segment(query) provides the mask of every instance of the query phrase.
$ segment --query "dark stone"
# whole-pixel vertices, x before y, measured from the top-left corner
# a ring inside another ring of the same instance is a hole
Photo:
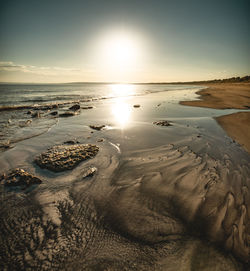
[[[5,186],[29,186],[35,184],[39,184],[43,182],[38,178],[29,173],[22,169],[21,169],[18,168],[11,171],[7,174],[2,174],[4,175],[0,176],[0,181],[4,183]]]
[[[139,104],[136,104],[132,107],[137,108],[141,107],[140,106]]]
[[[74,144],[78,144],[80,142],[76,140],[69,140],[67,141],[66,141],[62,144],[72,144],[70,145]]]
[[[157,121],[153,122],[153,124],[161,126],[172,126],[172,124],[166,120],[161,120],[163,121]]]
[[[97,130],[101,130],[106,127],[104,126],[106,125],[91,125],[89,127],[92,129]]]
[[[45,152],[36,157],[35,162],[37,164],[42,168],[45,168],[55,172],[58,172],[75,168],[79,163],[83,161],[94,157],[98,153],[99,149],[96,145],[88,144],[73,144],[68,145],[61,145],[55,146],[49,149]]]
[[[52,107],[52,109],[55,109],[59,107],[59,105],[57,104],[53,104]]]
[[[58,108],[58,104],[54,104],[52,105],[48,105],[40,106],[37,108],[44,111]]]
[[[32,111],[30,110],[26,113],[30,115],[32,114]]]
[[[52,111],[54,112],[50,112],[50,116],[51,115],[53,116],[58,115],[58,111]]]
[[[74,116],[77,114],[75,112],[69,111],[67,112],[66,112],[59,114],[59,117],[69,117]]]
[[[92,109],[94,107],[92,106],[82,106],[81,109]]]
[[[68,109],[74,111],[80,110],[80,108],[81,108],[79,104],[76,104],[72,106]]]

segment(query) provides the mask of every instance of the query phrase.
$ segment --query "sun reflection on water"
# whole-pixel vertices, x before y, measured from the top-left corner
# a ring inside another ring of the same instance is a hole
[[[128,124],[131,118],[131,105],[130,105],[123,100],[125,99],[119,98],[112,106],[111,111],[112,109],[112,114],[117,124],[122,128]]]
[[[111,86],[110,84],[111,92],[112,96],[119,97],[130,96],[135,94],[135,86],[131,84],[112,84]]]

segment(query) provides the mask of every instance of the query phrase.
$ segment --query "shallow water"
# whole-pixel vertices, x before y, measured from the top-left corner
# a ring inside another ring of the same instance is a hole
[[[213,118],[234,111],[195,108],[178,105],[179,100],[196,98],[195,89],[189,89],[152,93],[142,96],[120,97],[110,99],[91,101],[94,108],[89,110],[82,110],[79,115],[68,118],[40,118],[38,122],[57,121],[47,126],[51,128],[37,136],[15,143],[13,148],[6,150],[0,154],[1,173],[16,167],[24,168],[42,179],[42,184],[21,192],[7,191],[1,184],[1,222],[1,241],[0,253],[2,268],[21,269],[32,269],[121,270],[243,270],[249,257],[249,239],[250,233],[249,214],[250,157],[238,144],[228,137]],[[75,138],[81,143],[90,143],[98,145],[100,150],[95,158],[83,162],[73,170],[60,173],[54,173],[38,167],[33,161],[36,156],[50,147]],[[90,166],[97,167],[97,172],[92,178],[82,179],[84,170]],[[155,126],[153,121],[165,119],[171,122],[172,126],[166,127]],[[93,124],[104,124],[108,127],[101,131],[93,131],[88,126]],[[140,108],[134,108],[133,104],[139,104]]]

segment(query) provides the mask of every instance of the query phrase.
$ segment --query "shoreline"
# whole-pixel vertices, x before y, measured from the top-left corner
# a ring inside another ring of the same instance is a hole
[[[197,92],[200,96],[200,100],[192,101],[181,101],[180,104],[183,105],[199,107],[218,109],[250,109],[250,83],[205,83],[204,86],[209,87]],[[219,123],[229,136],[235,140],[241,145],[242,145],[247,152],[250,153],[250,146],[249,142],[250,132],[249,126],[250,120],[250,112],[239,112],[228,115],[221,116],[214,119]]]
[[[142,96],[135,96],[93,101],[91,110],[84,110],[85,104],[80,104],[81,109],[77,114],[59,118],[51,115],[49,110],[37,118],[33,118],[29,126],[18,130],[25,135],[43,126],[50,126],[50,121],[58,120],[46,133],[16,143],[13,148],[5,149],[0,156],[1,173],[5,179],[10,169],[27,176],[41,179],[41,183],[22,189],[18,187],[5,187],[2,180],[0,187],[1,220],[0,231],[8,233],[0,237],[2,245],[0,252],[4,259],[4,266],[14,269],[23,269],[28,265],[35,269],[39,267],[48,267],[52,270],[81,268],[89,271],[94,266],[105,266],[111,270],[130,269],[131,263],[135,263],[134,270],[180,270],[184,267],[197,270],[204,262],[210,269],[244,270],[249,258],[250,210],[250,198],[245,196],[249,189],[249,155],[226,135],[225,131],[214,121],[214,116],[232,113],[236,110],[217,110],[194,107],[185,107],[179,104],[181,99],[191,100],[196,98],[197,88],[153,93]],[[74,168],[60,172],[54,172],[35,163],[36,159],[54,149],[52,159],[59,148],[64,148],[67,162],[75,155],[73,148],[87,144],[95,145],[99,148],[98,155],[81,162]],[[26,110],[16,110],[14,117],[26,120],[30,118]],[[15,129],[20,121],[12,118],[9,126],[14,129],[12,134],[16,137]],[[58,115],[69,110],[68,105],[58,109]]]

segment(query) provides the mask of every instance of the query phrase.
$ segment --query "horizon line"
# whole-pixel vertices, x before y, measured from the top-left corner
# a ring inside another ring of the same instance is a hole
[[[168,82],[164,81],[160,82],[112,82],[92,81],[83,81],[63,82],[10,82],[0,81],[0,84],[35,84],[39,85],[39,84],[43,85],[50,84],[93,84],[175,84],[194,83],[203,83],[217,81],[225,81],[229,80],[245,78],[246,77],[250,77],[250,73],[249,75],[240,76],[236,76],[228,78],[218,79],[201,80],[183,81],[176,81]]]

